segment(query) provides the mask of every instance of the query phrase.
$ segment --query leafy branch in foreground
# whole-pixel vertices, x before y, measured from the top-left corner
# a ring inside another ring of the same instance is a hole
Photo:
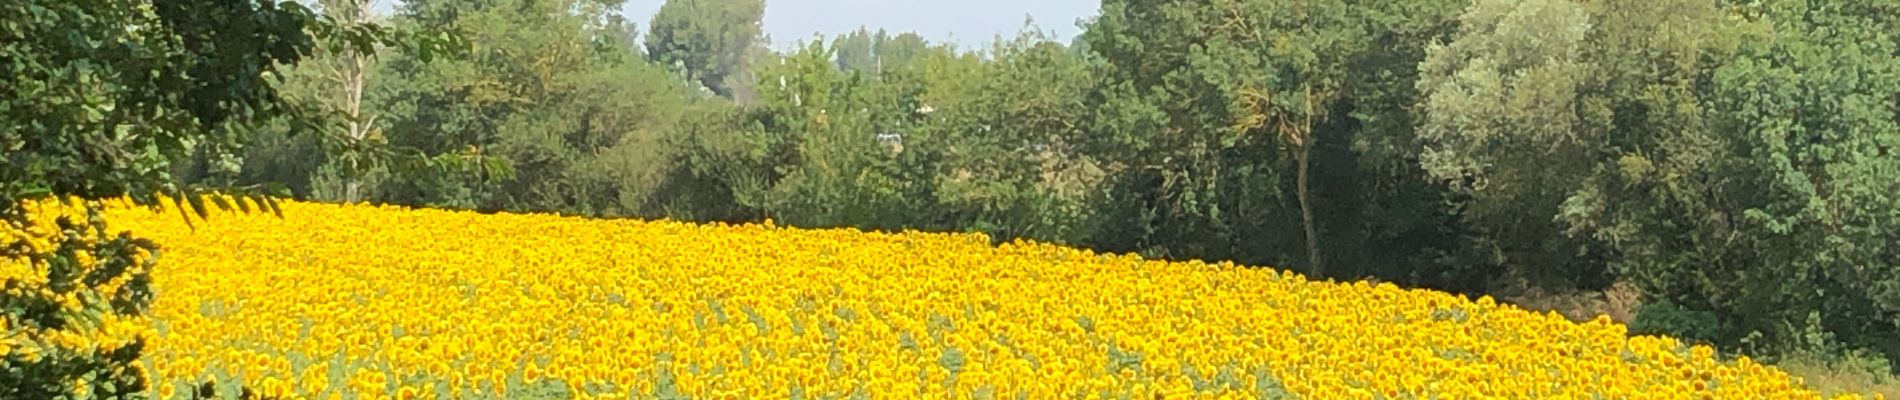
[[[265,121],[288,116],[295,126],[311,126],[311,112],[287,103],[278,91],[279,69],[305,60],[320,44],[368,48],[378,43],[436,49],[455,44],[455,36],[396,35],[375,24],[342,23],[294,1],[252,0],[26,0],[0,3],[0,59],[7,60],[0,73],[0,290],[0,398],[121,398],[142,395],[148,382],[139,359],[152,329],[144,314],[151,301],[150,276],[161,246],[126,232],[112,232],[101,214],[107,200],[122,198],[156,208],[169,201],[185,219],[209,217],[211,208],[283,213],[277,198],[289,195],[284,185],[232,186],[180,184],[174,175],[174,164],[196,154],[215,156],[239,148],[244,135]]]

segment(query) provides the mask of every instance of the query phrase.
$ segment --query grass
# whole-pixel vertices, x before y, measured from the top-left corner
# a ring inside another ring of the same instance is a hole
[[[1564,291],[1549,291],[1533,286],[1522,289],[1503,290],[1499,297],[1506,301],[1532,311],[1554,311],[1576,322],[1586,322],[1594,319],[1599,315],[1604,315],[1619,323],[1629,323],[1633,317],[1634,311],[1639,305],[1639,293],[1633,285],[1626,283],[1619,283],[1601,291],[1568,290]]]
[[[1900,399],[1900,379],[1884,373],[1851,367],[1831,366],[1824,362],[1808,357],[1790,357],[1776,365],[1791,375],[1798,377],[1827,396],[1843,393],[1877,394],[1889,399]]]

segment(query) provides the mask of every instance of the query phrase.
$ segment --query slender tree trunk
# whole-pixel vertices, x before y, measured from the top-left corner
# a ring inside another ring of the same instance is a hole
[[[367,61],[360,51],[348,50],[348,64],[345,71],[345,88],[344,111],[349,115],[348,134],[352,141],[360,143],[367,135],[369,124],[362,119],[361,103],[366,79],[365,72]],[[360,200],[359,188],[361,184],[359,166],[351,165],[350,170],[345,172],[345,202],[354,203]]]
[[[1323,275],[1325,271],[1319,248],[1317,231],[1313,219],[1313,213],[1310,201],[1309,178],[1310,152],[1312,144],[1309,140],[1296,147],[1295,154],[1297,165],[1296,190],[1302,216],[1302,221],[1306,242],[1308,261],[1308,276],[1317,279]]]
[[[362,103],[370,60],[369,56],[375,49],[359,49],[352,46],[344,46],[342,53],[343,63],[336,71],[337,78],[343,86],[342,110],[349,118],[346,135],[350,138],[352,146],[359,145],[367,136],[373,122],[363,118]],[[370,0],[345,0],[332,4],[331,10],[351,24],[367,24],[371,20],[370,9],[372,5]],[[360,200],[360,183],[361,167],[353,161],[344,174],[345,189],[344,197],[345,203],[354,203]]]

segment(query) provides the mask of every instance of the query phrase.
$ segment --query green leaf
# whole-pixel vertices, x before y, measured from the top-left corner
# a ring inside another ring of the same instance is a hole
[[[267,196],[262,196],[269,208],[277,218],[282,219],[283,217],[281,206],[273,197]]]
[[[29,187],[20,191],[20,197],[25,198],[39,197],[48,195],[52,192],[50,188],[39,186]]]
[[[174,205],[177,209],[179,214],[189,228],[195,230],[195,225],[191,220],[187,212],[187,208],[181,199],[182,194],[174,190],[170,195]]]
[[[191,193],[183,195],[193,211],[202,219],[209,219],[208,211],[205,206],[202,192],[193,191]]]
[[[291,191],[285,184],[277,182],[264,183],[264,187],[266,194],[278,197],[291,197],[292,195]]]
[[[416,46],[417,56],[419,60],[425,63],[431,62],[434,57],[434,50],[436,46],[425,39],[417,41]]]
[[[210,197],[214,205],[223,211],[229,211],[235,208],[230,201],[225,198],[221,195],[213,194]]]

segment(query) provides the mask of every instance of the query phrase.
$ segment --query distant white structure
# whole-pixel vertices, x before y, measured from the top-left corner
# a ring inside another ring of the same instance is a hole
[[[901,134],[897,133],[879,133],[873,137],[879,143],[885,146],[894,153],[901,153],[903,150],[903,139]]]

